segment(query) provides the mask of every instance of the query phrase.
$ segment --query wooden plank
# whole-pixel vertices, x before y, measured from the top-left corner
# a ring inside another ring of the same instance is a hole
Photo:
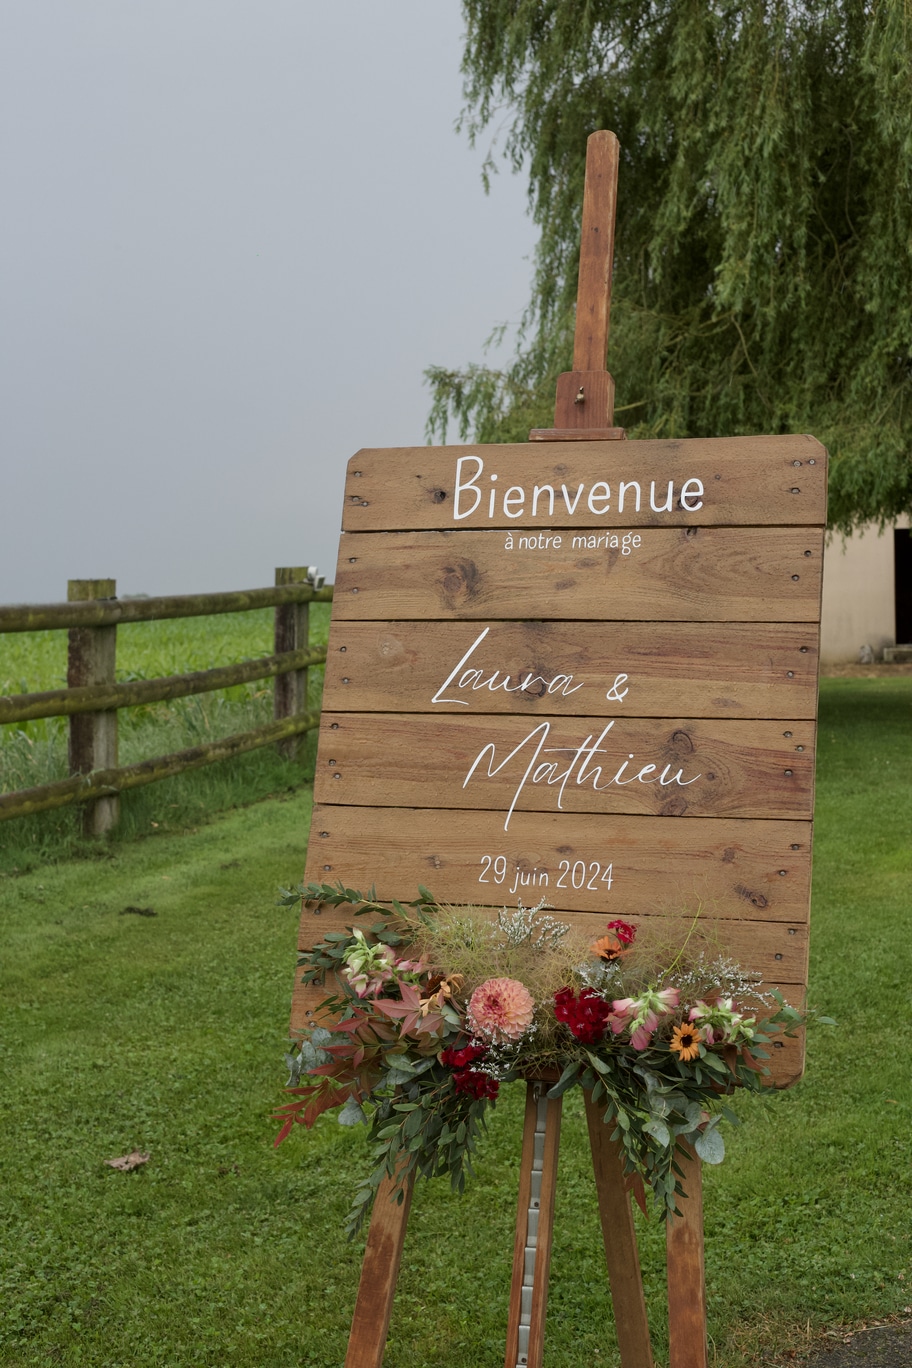
[[[280,740],[284,737],[315,728],[319,725],[319,714],[315,712],[290,718],[220,740],[122,767],[94,771],[89,775],[76,775],[67,779],[0,795],[0,821],[30,815],[144,786],[182,772],[236,756]]]
[[[344,1368],[382,1368],[383,1359],[414,1185],[414,1175],[406,1181],[401,1204],[394,1199],[394,1181],[386,1178],[382,1181],[375,1197]]]
[[[588,1132],[593,1162],[603,1240],[614,1309],[615,1325],[622,1368],[652,1368],[653,1360],[631,1203],[624,1186],[623,1167],[619,1145],[610,1139],[613,1127],[604,1123],[602,1110],[593,1102],[591,1091],[584,1092]]]
[[[103,600],[46,604],[0,606],[0,633],[98,626],[245,611],[283,603],[312,601],[327,602],[333,599],[333,586],[328,584],[316,590],[308,584],[208,594],[167,596],[144,599]]]
[[[808,924],[754,920],[715,919],[707,906],[698,920],[692,915],[665,915],[632,911],[625,905],[623,913],[641,927],[644,934],[654,933],[664,943],[691,941],[711,957],[722,955],[732,958],[751,972],[761,974],[768,988],[781,988],[795,1005],[804,996],[808,964]],[[324,906],[317,917],[314,907],[306,909],[301,924],[301,951],[331,932],[344,931],[359,923],[351,907],[335,908]],[[604,932],[607,922],[614,913],[609,910],[607,905],[598,913],[555,910],[554,914],[594,942]],[[320,989],[313,1002],[318,1003],[324,995]]]
[[[678,1161],[683,1173],[682,1182],[688,1197],[679,1201],[680,1217],[669,1217],[666,1227],[666,1243],[669,1333],[669,1368],[707,1368],[708,1358],[706,1327],[706,1308],[702,1181],[701,1161],[689,1146],[679,1148]]]
[[[626,430],[618,427],[609,428],[592,428],[580,429],[566,428],[532,429],[529,433],[529,442],[552,442],[609,440],[614,441],[626,439]]]
[[[323,704],[335,711],[386,711],[393,705],[402,712],[483,713],[663,717],[680,711],[690,717],[813,719],[816,711],[819,630],[812,624],[768,623],[630,623],[488,622],[334,622],[329,638]]]
[[[668,818],[519,812],[505,834],[497,814],[481,811],[358,808],[317,804],[315,808],[305,876],[307,882],[343,882],[366,891],[374,883],[379,898],[414,897],[420,882],[443,901],[480,903],[498,906],[520,899],[528,906],[544,898],[559,911],[595,912],[612,917],[695,911],[699,903],[717,919],[807,923],[810,880],[811,826],[810,822],[695,818],[680,822]]]
[[[812,818],[815,726],[812,721],[740,721],[708,719],[519,718],[508,716],[429,717],[425,715],[322,713],[314,795],[319,802],[374,806],[498,809],[497,825],[506,832],[516,811],[599,812],[698,817]]]
[[[350,534],[341,539],[334,598],[333,620],[489,619],[494,618],[621,621],[818,622],[824,532],[799,528],[756,528],[749,535],[738,528],[657,528],[636,532],[510,533],[513,549],[506,549],[507,534],[487,531]],[[519,545],[524,539],[536,542],[534,548]]]
[[[574,371],[599,370],[605,367],[609,329],[619,160],[619,144],[615,133],[599,129],[588,136],[583,197],[573,362]],[[567,426],[602,426],[606,416],[599,413],[580,423],[568,422]],[[559,397],[555,415],[555,426],[561,426],[563,417]],[[607,421],[610,426],[614,405],[607,413]]]
[[[324,662],[326,653],[323,647],[314,647],[185,674],[133,681],[10,695],[0,698],[0,724],[17,721],[118,708],[185,697],[306,668]]]
[[[348,464],[342,525],[345,531],[475,528],[629,528],[725,525],[824,525],[826,509],[826,450],[811,436],[726,437],[682,440],[537,442],[529,444],[366,449],[358,452]]]

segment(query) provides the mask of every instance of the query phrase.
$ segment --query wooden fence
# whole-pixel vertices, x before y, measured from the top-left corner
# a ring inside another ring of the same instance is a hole
[[[69,778],[0,796],[0,821],[78,803],[86,804],[84,823],[86,834],[101,835],[118,823],[119,793],[276,742],[286,754],[294,754],[302,734],[319,726],[319,711],[307,711],[308,667],[325,662],[326,648],[309,646],[309,603],[330,601],[333,591],[311,567],[277,568],[274,587],[234,592],[117,600],[115,580],[70,580],[66,604],[0,606],[0,634],[68,628],[67,688],[0,698],[0,725],[53,716],[69,716]],[[124,683],[115,681],[117,627],[121,624],[252,610],[275,607],[274,655],[256,660],[185,674]],[[117,765],[118,709],[184,697],[270,677],[275,678],[273,723],[193,748],[126,766]]]

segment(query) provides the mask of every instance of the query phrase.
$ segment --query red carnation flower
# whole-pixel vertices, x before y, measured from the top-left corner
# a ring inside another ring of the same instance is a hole
[[[611,1006],[591,988],[584,988],[577,998],[569,987],[554,993],[556,1019],[564,1023],[575,1037],[584,1043],[593,1044],[604,1038]]]
[[[454,1085],[456,1092],[469,1094],[477,1099],[495,1099],[499,1091],[499,1082],[486,1074],[469,1069],[465,1069],[454,1074]]]
[[[459,1049],[448,1047],[441,1051],[439,1058],[444,1065],[455,1070],[464,1070],[483,1058],[487,1052],[487,1046],[470,1044]]]
[[[620,919],[608,923],[607,930],[613,932],[621,943],[625,945],[631,945],[636,937],[636,927]]]

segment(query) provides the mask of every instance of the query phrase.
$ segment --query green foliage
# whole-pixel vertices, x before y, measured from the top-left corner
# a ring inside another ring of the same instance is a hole
[[[590,0],[462,0],[467,32],[463,63],[467,108],[464,119],[473,142],[493,126],[509,167],[528,173],[530,209],[541,230],[532,295],[515,360],[504,369],[428,370],[433,396],[429,433],[443,435],[452,416],[463,439],[525,441],[531,426],[551,426],[556,375],[570,368],[586,137],[597,128],[612,128],[620,139],[621,157],[609,367],[617,381],[617,417],[632,437],[693,437],[759,432],[812,431],[832,452],[830,520],[841,531],[868,520],[888,520],[912,507],[912,16],[899,0],[749,0]],[[497,168],[492,143],[486,173]]]
[[[594,954],[590,939],[537,908],[503,909],[494,921],[486,909],[440,906],[423,887],[413,902],[385,905],[343,885],[311,884],[300,890],[307,906],[328,905],[379,918],[373,926],[331,932],[299,956],[302,983],[323,988],[329,1023],[309,1028],[298,1056],[287,1057],[292,1074],[277,1145],[299,1124],[311,1129],[325,1112],[342,1107],[341,1123],[368,1122],[373,1168],[359,1186],[347,1226],[350,1237],[358,1233],[383,1181],[388,1180],[401,1201],[408,1178],[449,1174],[454,1191],[462,1193],[488,1105],[498,1096],[500,1082],[560,1076],[547,1095],[557,1099],[575,1084],[589,1092],[623,1153],[625,1170],[645,1211],[647,1186],[664,1220],[684,1195],[677,1146],[692,1145],[705,1163],[721,1163],[726,1149],[717,1123],[738,1118],[722,1100],[738,1086],[760,1093],[767,1044],[780,1034],[793,1034],[806,1018],[775,992],[776,1008],[735,965],[680,944],[671,961],[630,923],[612,921],[603,957]],[[530,1008],[529,1018],[503,1037],[472,1020],[472,992],[490,980],[521,990]],[[290,906],[296,890],[282,889],[278,905]],[[691,1033],[685,1044],[672,1038],[684,1029]],[[745,1014],[762,1008],[765,1021]]]

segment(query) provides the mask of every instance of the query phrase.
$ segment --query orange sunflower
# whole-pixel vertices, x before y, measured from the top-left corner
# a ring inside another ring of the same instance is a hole
[[[670,1044],[670,1049],[676,1052],[681,1061],[689,1061],[699,1056],[699,1045],[703,1038],[700,1030],[691,1023],[686,1022],[675,1027]]]
[[[608,932],[590,945],[590,952],[607,963],[620,959],[628,953],[627,949],[620,939],[612,932]]]

